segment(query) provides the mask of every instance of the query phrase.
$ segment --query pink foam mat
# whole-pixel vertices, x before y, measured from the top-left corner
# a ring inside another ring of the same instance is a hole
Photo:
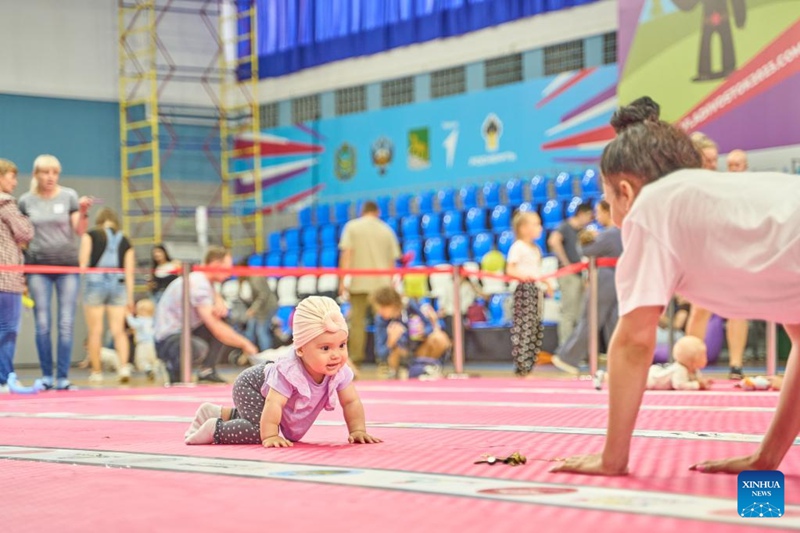
[[[606,393],[585,394],[582,382],[497,380],[359,383],[369,419],[374,423],[470,424],[470,430],[423,427],[376,427],[373,432],[387,441],[376,446],[348,445],[340,411],[324,414],[302,442],[290,449],[270,450],[257,446],[186,446],[182,442],[186,421],[150,422],[147,417],[191,417],[199,401],[229,399],[230,387],[51,393],[0,402],[0,411],[14,414],[0,418],[0,446],[17,446],[262,461],[298,465],[428,473],[553,484],[728,498],[735,518],[736,476],[704,475],[687,469],[698,460],[750,453],[756,443],[647,437],[634,438],[631,460],[632,475],[621,479],[549,474],[552,457],[601,450],[603,435],[551,433],[566,428],[604,428],[606,413],[596,405],[604,403]],[[519,531],[520,524],[535,524],[537,531],[563,531],[581,523],[599,531],[641,530],[735,531],[760,525],[758,521],[704,524],[695,520],[591,510],[369,488],[196,473],[143,471],[136,468],[116,469],[0,459],[0,483],[11,480],[16,488],[6,499],[12,512],[6,515],[10,530],[39,530],[35,526],[57,518],[60,530],[73,531],[92,520],[92,529],[122,531],[168,531],[234,529],[230,515],[251,526],[261,523],[294,531],[315,518],[329,531],[375,529],[382,531],[488,531]],[[637,428],[651,430],[763,434],[771,412],[692,410],[692,406],[771,408],[778,402],[776,394],[705,395],[701,392],[648,395],[647,405],[686,407],[682,409],[642,411]],[[800,470],[800,447],[794,447],[784,461],[787,503],[800,505],[800,478],[789,474]],[[519,450],[530,459],[527,465],[515,468],[472,464],[482,453],[505,454]],[[460,405],[456,402],[574,403],[571,407],[548,407]],[[540,431],[524,432],[503,430],[502,426],[537,426]],[[70,415],[107,416],[108,420],[80,420]],[[559,389],[558,393],[530,393],[528,388]],[[24,413],[44,414],[48,417],[24,417]],[[139,420],[124,419],[130,415],[144,416]]]

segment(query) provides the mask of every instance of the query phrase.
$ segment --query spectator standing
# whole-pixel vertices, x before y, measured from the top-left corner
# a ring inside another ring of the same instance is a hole
[[[25,289],[25,281],[23,272],[0,272],[0,348],[0,392],[31,392],[18,382],[13,366],[17,337],[20,325],[21,303],[21,296]],[[16,200],[12,195],[17,185],[17,177],[18,169],[14,163],[0,158],[0,265],[22,265],[24,262],[22,250],[34,237],[33,225],[19,210]]]
[[[340,253],[340,269],[375,269],[388,270],[394,268],[401,254],[397,237],[392,229],[380,219],[380,212],[376,202],[368,201],[363,204],[361,216],[345,225],[339,245]],[[350,361],[357,366],[363,362],[365,355],[367,315],[369,311],[369,296],[379,289],[391,286],[392,275],[385,276],[351,276],[349,288],[346,288],[344,282],[340,282],[340,296],[348,292],[351,306],[350,315],[350,331],[348,343]]]
[[[35,234],[27,249],[26,264],[71,267],[78,267],[78,238],[84,234],[88,226],[88,212],[93,202],[91,197],[78,197],[76,190],[58,185],[62,168],[58,159],[51,155],[40,155],[34,160],[31,190],[20,198],[19,205],[20,211],[29,218],[35,229]],[[75,388],[68,379],[73,347],[74,321],[80,287],[80,276],[76,273],[38,273],[28,275],[28,287],[35,304],[34,310],[36,335],[35,339],[43,376],[39,382],[44,389],[70,390]],[[52,290],[55,289],[58,311],[57,357],[56,380],[53,376],[53,351],[51,333]]]
[[[577,209],[574,215],[563,222],[548,238],[548,246],[551,252],[555,254],[559,262],[560,268],[581,262],[581,253],[579,245],[579,233],[592,221],[593,211],[590,203],[583,203]],[[580,317],[584,288],[583,276],[578,273],[562,276],[558,280],[561,296],[561,315],[558,329],[559,345],[563,345],[571,335]]]
[[[173,261],[168,252],[163,244],[158,244],[153,247],[151,251],[152,268],[150,277],[148,281],[148,287],[153,297],[154,302],[157,304],[166,289],[173,281],[179,277],[178,273],[182,264],[178,261]]]
[[[127,383],[130,378],[130,344],[126,330],[126,314],[133,311],[134,299],[134,278],[135,260],[133,247],[120,229],[119,219],[114,211],[106,207],[97,214],[95,228],[82,236],[79,254],[79,263],[82,268],[123,268],[125,273],[85,273],[84,284],[83,305],[88,333],[87,345],[88,355],[92,371],[89,378],[90,383],[101,383],[103,379],[100,355],[104,330],[104,316],[108,317],[108,327],[113,339],[114,347],[119,358],[118,375],[120,382]]]

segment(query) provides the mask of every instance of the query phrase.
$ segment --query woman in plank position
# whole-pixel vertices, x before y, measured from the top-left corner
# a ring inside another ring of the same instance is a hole
[[[569,457],[552,471],[605,475],[627,474],[631,441],[654,349],[657,323],[664,307],[675,293],[720,315],[733,318],[770,320],[783,324],[792,344],[777,410],[761,446],[749,456],[699,462],[690,468],[698,471],[736,473],[745,470],[777,469],[800,430],[796,407],[800,402],[800,369],[797,364],[800,339],[800,180],[797,176],[767,172],[718,173],[700,169],[702,159],[686,133],[661,120],[647,106],[633,105],[618,110],[611,122],[619,134],[604,150],[601,163],[605,196],[611,206],[614,223],[621,228],[624,250],[617,267],[616,278],[620,318],[609,349],[609,417],[607,434],[603,453]]]

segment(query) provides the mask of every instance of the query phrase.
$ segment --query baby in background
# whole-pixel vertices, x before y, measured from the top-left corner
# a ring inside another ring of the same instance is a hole
[[[692,336],[685,336],[676,342],[673,348],[673,363],[666,365],[654,365],[649,369],[647,383],[647,390],[707,390],[710,384],[709,380],[703,378],[700,371],[707,366],[706,344],[700,339]]]
[[[134,363],[137,370],[146,373],[149,379],[153,380],[159,362],[156,355],[154,336],[154,323],[155,305],[153,301],[145,298],[136,302],[135,309],[136,315],[127,315],[127,324],[135,333],[135,338]]]
[[[233,408],[206,403],[200,406],[190,427],[184,436],[186,444],[261,444],[265,447],[288,447],[303,438],[322,410],[334,410],[338,401],[342,408],[351,443],[377,443],[381,441],[367,433],[363,406],[353,383],[354,371],[347,365],[348,357],[347,345],[348,327],[339,307],[330,297],[310,296],[299,303],[292,319],[293,343],[292,353],[274,361],[266,361],[242,372],[236,379],[233,386]]]

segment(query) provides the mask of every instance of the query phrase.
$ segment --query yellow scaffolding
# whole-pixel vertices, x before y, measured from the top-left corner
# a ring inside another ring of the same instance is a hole
[[[260,178],[261,158],[255,0],[118,0],[119,50],[120,145],[123,221],[125,230],[141,248],[171,238],[170,227],[177,217],[189,217],[194,206],[180,205],[182,195],[173,195],[162,179],[162,166],[170,156],[177,132],[174,120],[200,122],[219,135],[219,143],[210,155],[205,144],[202,149],[220,176],[221,208],[209,208],[210,215],[221,217],[222,241],[237,255],[264,251],[262,186]],[[168,19],[171,14],[196,16],[182,24],[181,28],[206,26],[215,45],[206,65],[179,64],[184,54],[169,50]],[[208,96],[208,104],[190,106],[165,96],[165,85],[188,82]],[[149,251],[137,250],[137,258],[149,258]]]
[[[162,241],[161,175],[160,164],[156,31],[156,0],[120,1],[118,7],[119,43],[119,82],[120,146],[123,222],[125,230],[138,243],[151,245]],[[137,257],[143,257],[137,249]],[[137,211],[142,214],[133,215]]]
[[[222,180],[223,234],[226,246],[235,251],[243,247],[260,252],[264,252],[263,207],[261,171],[262,150],[259,138],[261,133],[258,92],[257,20],[255,2],[251,1],[248,7],[241,2],[221,11],[219,22],[222,50],[220,57],[220,69],[222,76],[220,87],[220,136],[221,146],[220,161]],[[249,193],[242,194],[236,190],[252,180],[252,204],[246,202]],[[244,69],[246,78],[243,82],[239,79]],[[228,31],[233,27],[238,31]]]

